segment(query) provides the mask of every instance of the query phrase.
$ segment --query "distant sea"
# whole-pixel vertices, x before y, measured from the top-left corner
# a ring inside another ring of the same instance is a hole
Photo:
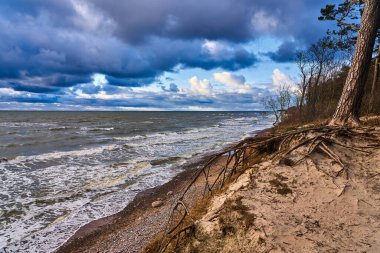
[[[196,160],[208,153],[217,151],[248,136],[253,136],[256,131],[271,126],[274,120],[272,115],[260,112],[4,112],[0,113],[0,252],[51,252],[61,245],[82,226],[91,221],[120,211],[141,191],[163,184],[182,171],[181,165],[192,159]]]

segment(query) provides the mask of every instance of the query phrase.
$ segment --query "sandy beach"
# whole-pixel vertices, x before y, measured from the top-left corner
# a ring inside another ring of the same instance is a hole
[[[198,162],[189,164],[184,166],[184,171],[167,183],[152,189],[147,190],[137,195],[131,203],[129,203],[125,209],[117,214],[94,221],[86,225],[76,232],[57,252],[96,252],[140,252],[153,240],[162,235],[168,220],[171,209],[176,202],[179,196],[197,171],[210,157],[205,157]],[[196,202],[204,187],[204,184],[198,184],[196,192],[193,191],[194,198],[189,198]],[[214,168],[218,168],[224,164],[226,158],[221,158]],[[162,200],[162,204],[157,207],[152,207],[152,203]],[[192,205],[191,200],[188,204]]]
[[[202,166],[209,161],[212,155],[208,155],[195,162],[192,162],[183,166],[183,172],[179,174],[167,183],[163,185],[145,191],[137,195],[132,202],[128,204],[124,210],[116,214],[97,220],[91,222],[80,229],[63,245],[57,251],[57,253],[62,252],[140,252],[154,240],[161,237],[164,231],[168,221],[171,209],[176,202],[183,191]],[[200,179],[187,197],[187,204],[191,206],[201,199],[204,188],[204,182]],[[214,178],[216,175],[216,171],[225,164],[227,157],[220,157],[213,165],[210,174],[214,173]],[[259,138],[267,135],[273,130],[269,128],[257,132],[255,138]],[[152,207],[152,203],[156,201],[162,201],[162,205],[158,207]]]
[[[294,167],[279,163],[278,159],[266,159],[247,168],[242,175],[235,179],[222,191],[218,192],[204,203],[205,209],[200,215],[196,214],[194,231],[182,238],[177,251],[182,252],[318,252],[377,252],[380,248],[380,229],[379,175],[380,151],[376,149],[363,151],[334,146],[349,168],[348,177],[333,177],[341,168],[329,158],[318,153],[313,154],[313,159],[307,159]],[[161,237],[164,231],[170,212],[178,197],[199,167],[207,161],[207,158],[191,166],[167,184],[141,193],[121,212],[112,216],[92,222],[78,231],[58,252],[142,252],[145,247]],[[188,199],[193,199],[186,204],[191,208],[193,204],[203,202],[199,197],[205,185],[199,183]],[[369,145],[368,141],[344,139],[345,144],[351,147]],[[222,157],[214,167],[224,167],[227,157]],[[158,200],[162,201],[162,206],[152,208],[152,203]]]

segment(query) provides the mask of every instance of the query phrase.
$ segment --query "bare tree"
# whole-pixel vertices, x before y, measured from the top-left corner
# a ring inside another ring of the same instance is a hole
[[[357,127],[360,123],[359,118],[361,104],[364,91],[364,87],[367,79],[376,37],[376,33],[380,22],[380,0],[366,0],[359,32],[358,35],[353,61],[347,77],[343,91],[334,115],[329,124],[331,125]]]
[[[268,96],[263,102],[264,105],[266,109],[271,111],[275,115],[276,121],[272,124],[275,125],[280,121],[280,117],[281,115],[279,110],[278,101],[276,97],[274,96]]]
[[[312,107],[312,111],[315,112],[316,108],[316,104],[319,100],[318,87],[322,79],[324,79],[324,75],[326,75],[326,70],[331,66],[335,56],[334,50],[332,48],[332,42],[327,38],[323,38],[316,43],[311,46],[309,50],[311,54],[312,60],[316,66],[316,74],[315,79],[310,87],[310,103]]]
[[[281,87],[275,91],[277,92],[272,96],[267,97],[263,102],[265,108],[273,112],[276,118],[276,120],[273,125],[275,125],[283,119],[285,111],[290,107],[292,95],[291,94],[290,87],[287,85],[281,85]]]
[[[307,76],[308,76],[306,68],[307,63],[305,53],[304,51],[300,51],[296,53],[296,62],[298,67],[300,71],[301,81],[297,84],[299,89],[299,95],[300,97],[297,104],[297,105],[299,109],[301,113],[302,111],[303,106],[304,102],[304,99],[307,87]]]
[[[299,89],[299,95],[300,97],[298,103],[298,107],[300,112],[302,112],[303,107],[307,90],[310,86],[314,77],[315,70],[317,66],[316,66],[314,61],[311,60],[311,57],[309,51],[298,51],[296,54],[296,62],[298,67],[300,71],[301,81],[297,84]]]

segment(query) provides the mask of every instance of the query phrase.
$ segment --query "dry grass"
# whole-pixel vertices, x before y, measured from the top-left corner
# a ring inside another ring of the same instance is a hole
[[[245,205],[242,202],[243,197],[241,196],[234,200],[227,200],[224,205],[224,209],[223,213],[219,216],[219,221],[222,227],[223,227],[222,231],[228,231],[228,228],[232,228],[232,230],[235,230],[235,226],[240,226],[244,228],[246,230],[253,226],[256,218],[256,216],[248,211],[251,210]],[[230,219],[231,215],[231,213],[235,213],[236,219]]]

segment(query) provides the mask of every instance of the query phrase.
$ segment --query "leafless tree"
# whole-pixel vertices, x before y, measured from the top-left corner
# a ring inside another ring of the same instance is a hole
[[[298,102],[297,104],[300,112],[302,112],[302,110],[305,100],[305,98],[307,90],[311,83],[313,79],[315,70],[317,66],[315,64],[311,59],[310,55],[308,51],[298,51],[296,54],[296,62],[300,72],[301,81],[297,84],[299,89],[299,97]]]
[[[271,111],[272,111],[276,118],[276,120],[274,124],[275,125],[283,119],[285,111],[290,107],[292,98],[292,94],[289,85],[283,84],[285,85],[281,85],[281,87],[276,90],[275,94],[266,98],[263,102],[265,108]]]
[[[329,68],[332,64],[334,60],[335,56],[335,52],[330,46],[331,43],[328,38],[323,38],[316,43],[312,45],[309,50],[311,55],[311,60],[314,64],[316,69],[315,78],[309,87],[310,87],[310,103],[312,107],[312,111],[315,112],[316,108],[316,104],[319,99],[318,88],[320,82],[324,80],[327,75]]]

